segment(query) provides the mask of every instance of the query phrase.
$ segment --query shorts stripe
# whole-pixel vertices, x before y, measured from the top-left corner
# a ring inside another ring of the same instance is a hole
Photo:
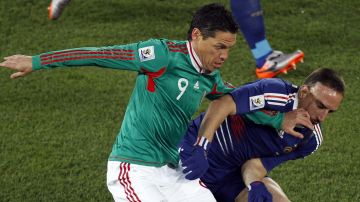
[[[128,201],[133,202],[141,202],[141,201],[138,197],[133,188],[131,185],[131,182],[129,177],[130,165],[131,164],[127,163],[122,162],[121,164],[120,162],[120,170],[118,179],[120,183],[124,188],[125,193],[128,200]]]

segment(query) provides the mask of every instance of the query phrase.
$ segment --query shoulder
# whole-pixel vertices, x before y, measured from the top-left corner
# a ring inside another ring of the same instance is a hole
[[[311,135],[306,135],[306,133],[303,133],[305,138],[304,139],[302,143],[300,143],[299,152],[300,157],[304,157],[309,155],[313,153],[319,149],[323,142],[323,137],[320,125],[318,124],[315,125],[315,129],[316,130],[312,131]]]
[[[256,83],[264,87],[265,88],[270,88],[274,90],[275,92],[276,90],[289,89],[289,90],[293,87],[297,87],[290,82],[279,78],[267,78],[265,79],[257,80],[257,81],[253,83]]]
[[[187,46],[187,41],[185,40],[174,40],[162,39],[164,44],[165,44],[170,53],[176,53],[189,54],[189,50]]]

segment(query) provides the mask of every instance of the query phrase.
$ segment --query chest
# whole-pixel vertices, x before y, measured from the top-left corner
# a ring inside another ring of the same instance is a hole
[[[211,77],[207,77],[197,73],[198,72],[185,71],[178,69],[174,69],[167,73],[163,76],[155,80],[156,87],[164,93],[169,100],[176,105],[186,112],[190,112],[192,115],[196,111],[207,93],[209,93],[213,87],[215,82]]]

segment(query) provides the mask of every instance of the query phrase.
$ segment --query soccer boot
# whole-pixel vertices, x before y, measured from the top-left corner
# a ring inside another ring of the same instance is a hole
[[[51,20],[57,20],[61,15],[66,6],[69,4],[70,0],[52,0],[49,7],[48,8],[48,18]]]
[[[260,68],[256,68],[256,74],[259,79],[266,78],[271,78],[275,77],[279,74],[283,73],[287,74],[288,70],[296,69],[296,64],[299,62],[303,62],[304,57],[304,53],[302,51],[298,50],[294,52],[289,54],[285,54],[280,51],[274,51],[267,57],[265,62],[263,66]]]

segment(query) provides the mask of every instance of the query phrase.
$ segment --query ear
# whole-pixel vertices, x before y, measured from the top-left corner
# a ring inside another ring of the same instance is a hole
[[[305,85],[303,85],[302,87],[301,85],[299,92],[299,96],[300,98],[304,98],[310,93],[310,89],[309,86]]]
[[[201,35],[202,36],[201,32],[198,28],[194,28],[192,31],[191,37],[192,35],[192,40],[196,40],[200,39]]]

